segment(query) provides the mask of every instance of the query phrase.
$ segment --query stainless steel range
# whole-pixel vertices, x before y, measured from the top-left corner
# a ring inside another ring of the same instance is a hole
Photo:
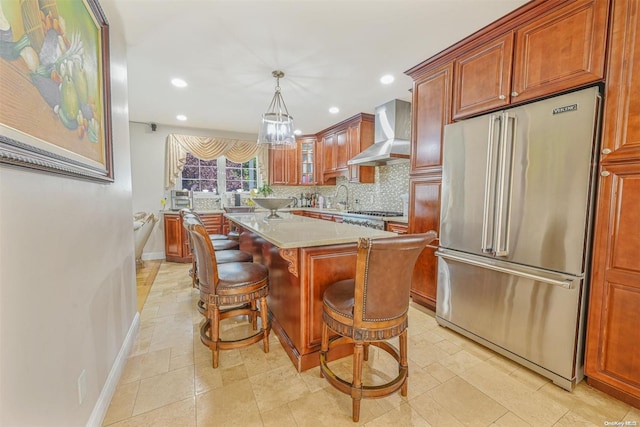
[[[364,211],[349,211],[345,213],[342,213],[343,223],[356,225],[374,229],[383,230],[385,229],[384,218],[387,217],[403,216],[403,212],[387,211],[376,211],[366,210]]]

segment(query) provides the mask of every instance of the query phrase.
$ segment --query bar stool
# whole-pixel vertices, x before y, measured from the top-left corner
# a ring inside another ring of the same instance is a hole
[[[198,280],[202,299],[205,301],[205,318],[200,326],[200,336],[202,343],[208,346],[212,352],[212,367],[217,369],[219,362],[219,351],[229,349],[245,347],[262,340],[264,352],[269,353],[269,342],[270,324],[268,316],[266,298],[268,294],[268,270],[265,266],[255,263],[241,263],[235,262],[219,265],[216,261],[216,253],[204,227],[200,224],[188,224],[188,228],[193,244],[193,252],[196,259]],[[240,315],[248,315],[252,322],[255,333],[247,337],[234,340],[221,340],[220,335],[220,320]],[[260,329],[258,330],[257,320],[258,314],[261,320]]]
[[[213,246],[216,251],[234,250],[239,248],[239,242],[237,241],[228,239],[228,237],[222,234],[207,234],[212,241]],[[191,210],[187,209],[180,209],[180,215],[184,225],[185,218],[194,218],[196,221],[204,226],[201,217],[195,212]]]
[[[216,252],[216,259],[218,264],[223,264],[233,262],[253,262],[253,255],[247,252],[234,249],[230,249],[228,250],[221,250]],[[193,249],[193,244],[191,240],[191,235],[188,230],[188,224],[202,224],[196,216],[185,213],[182,217],[182,222],[183,226],[187,232],[187,237],[189,242],[189,246]],[[188,271],[192,279],[192,288],[199,288],[197,277],[197,267],[195,257],[194,255],[192,258],[192,268]],[[200,301],[198,307],[201,313],[203,313],[203,303]],[[214,244],[215,240],[211,242]]]
[[[408,363],[407,352],[407,316],[410,298],[410,289],[413,271],[417,259],[425,246],[436,238],[434,230],[423,234],[412,234],[380,239],[361,238],[358,243],[357,261],[355,278],[335,282],[326,289],[323,296],[323,320],[320,359],[320,373],[333,387],[352,397],[352,416],[354,423],[359,420],[361,398],[378,398],[387,396],[401,389],[401,396],[407,396]],[[398,376],[382,385],[362,385],[363,361],[368,360],[369,345],[373,345],[390,354],[398,363]],[[352,381],[346,381],[335,374],[328,365],[328,353],[332,348],[347,344],[354,344]],[[399,335],[399,351],[386,341]],[[330,330],[339,335],[329,340]]]
[[[255,207],[245,206],[226,206],[223,208],[226,213],[251,213],[255,211]],[[234,240],[239,240],[239,233],[235,226],[230,222],[230,228],[227,237]]]
[[[184,216],[187,215],[191,215],[195,216],[204,226],[204,224],[199,214],[191,209],[184,208],[180,210],[180,215],[182,220],[184,220]],[[217,234],[213,233],[215,234],[208,234],[212,241],[213,240],[228,240],[227,236],[223,234]]]

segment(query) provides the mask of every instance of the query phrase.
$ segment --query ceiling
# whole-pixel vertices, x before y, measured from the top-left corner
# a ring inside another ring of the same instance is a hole
[[[375,107],[395,98],[410,101],[411,79],[403,72],[414,66],[528,1],[526,0],[277,0],[111,0],[123,23],[127,49],[130,121],[137,122],[217,130],[257,134],[259,121],[272,99],[276,84],[272,70],[283,70],[286,76],[280,81],[282,95],[298,129],[304,134],[315,133],[360,112],[373,113]],[[187,88],[175,88],[169,81],[178,76],[188,83]],[[395,82],[385,86],[378,81],[385,74],[395,75]],[[332,115],[327,109],[338,106],[340,112]],[[178,113],[187,116],[187,121],[176,120]]]

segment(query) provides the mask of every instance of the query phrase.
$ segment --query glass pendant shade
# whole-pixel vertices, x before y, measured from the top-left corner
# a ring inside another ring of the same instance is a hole
[[[275,93],[266,113],[263,114],[258,135],[258,144],[269,144],[274,148],[290,148],[294,147],[296,143],[295,139],[293,117],[289,114],[281,94],[279,84],[279,78],[283,77],[284,73],[280,71],[273,71],[273,76],[277,78],[277,84]]]

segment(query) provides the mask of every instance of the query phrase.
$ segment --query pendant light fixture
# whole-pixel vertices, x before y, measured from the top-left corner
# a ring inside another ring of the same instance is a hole
[[[258,144],[271,144],[273,148],[293,148],[296,144],[294,130],[293,118],[288,112],[280,91],[279,80],[285,76],[284,71],[276,70],[271,73],[276,79],[275,93],[266,113],[263,114],[258,135]]]

